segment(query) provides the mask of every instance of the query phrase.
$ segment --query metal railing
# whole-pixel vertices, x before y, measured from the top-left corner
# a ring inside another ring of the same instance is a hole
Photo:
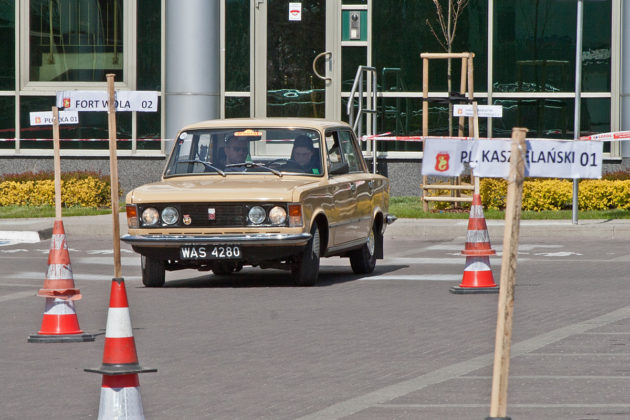
[[[358,138],[361,139],[363,135],[363,116],[366,114],[371,114],[371,124],[366,125],[366,135],[376,135],[377,125],[377,73],[376,68],[368,66],[359,66],[357,70],[352,88],[348,100],[347,109],[347,113],[349,117],[349,122]],[[373,172],[376,173],[376,138],[372,137],[372,144]],[[372,73],[371,83],[364,83],[364,74]],[[358,105],[356,119],[354,115],[355,99],[358,98]]]

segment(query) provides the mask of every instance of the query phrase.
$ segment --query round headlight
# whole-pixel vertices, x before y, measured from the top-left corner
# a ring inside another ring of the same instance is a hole
[[[158,211],[154,208],[148,208],[143,211],[142,216],[142,221],[143,225],[148,226],[152,226],[157,224],[159,220],[159,215]]]
[[[269,214],[269,218],[272,224],[277,225],[281,225],[282,223],[283,225],[286,220],[286,216],[287,214],[285,209],[279,206],[275,206],[270,210]]]
[[[264,222],[266,217],[266,213],[264,209],[262,207],[258,206],[254,206],[249,210],[248,217],[250,221],[254,224],[258,225],[263,223]]]
[[[168,225],[172,225],[176,223],[177,223],[179,216],[177,209],[173,207],[167,207],[162,210],[161,215],[163,221]]]

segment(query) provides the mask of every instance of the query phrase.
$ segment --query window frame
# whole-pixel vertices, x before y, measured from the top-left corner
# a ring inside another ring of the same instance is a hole
[[[81,89],[85,90],[96,89],[102,89],[107,85],[107,81],[97,82],[76,82],[30,81],[30,20],[31,0],[20,0],[18,5],[19,11],[20,40],[22,44],[22,52],[20,56],[20,75],[19,87],[22,92],[36,92],[40,95],[65,89]],[[123,60],[122,70],[124,79],[115,81],[116,88],[135,89],[136,71],[135,61],[136,57],[136,44],[132,38],[136,31],[137,0],[123,0],[121,4],[123,16],[122,56]]]

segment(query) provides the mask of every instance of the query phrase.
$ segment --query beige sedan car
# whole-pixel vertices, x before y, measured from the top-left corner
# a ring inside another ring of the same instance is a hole
[[[318,280],[320,257],[348,257],[354,273],[363,274],[374,271],[376,259],[383,258],[383,236],[387,224],[396,220],[389,213],[389,182],[387,178],[369,172],[352,129],[346,123],[315,119],[232,119],[207,121],[187,126],[179,132],[160,181],[139,187],[126,194],[128,234],[120,238],[141,255],[143,284],[150,287],[161,287],[165,282],[165,271],[185,269],[212,270],[215,275],[229,275],[246,265],[290,270],[294,284],[302,286],[312,286]]]

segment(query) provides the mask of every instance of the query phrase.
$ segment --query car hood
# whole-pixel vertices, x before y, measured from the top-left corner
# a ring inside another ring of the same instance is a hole
[[[228,176],[224,178],[217,176],[207,177],[189,177],[166,180],[137,187],[129,193],[127,199],[135,204],[166,202],[203,202],[207,201],[220,202],[245,201],[298,201],[300,192],[305,185],[318,184],[321,180],[307,177],[251,177],[246,175]]]

